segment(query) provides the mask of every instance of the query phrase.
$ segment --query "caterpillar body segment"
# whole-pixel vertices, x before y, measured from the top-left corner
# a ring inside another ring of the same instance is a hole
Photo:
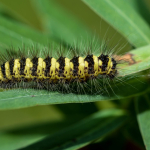
[[[99,77],[104,75],[112,79],[114,78],[117,72],[116,66],[117,64],[115,60],[107,55],[101,54],[100,56],[90,55],[88,55],[84,58],[79,56],[75,56],[71,59],[61,56],[58,60],[53,57],[48,56],[44,59],[40,57],[36,57],[30,58],[22,57],[15,59],[14,58],[1,64],[0,69],[0,84],[3,83],[11,83],[25,81],[23,82],[28,82],[33,81],[40,82],[44,81],[45,82],[52,83],[56,84],[62,81],[64,82],[62,83],[69,83],[77,81],[83,83],[81,82],[85,82],[88,80]]]

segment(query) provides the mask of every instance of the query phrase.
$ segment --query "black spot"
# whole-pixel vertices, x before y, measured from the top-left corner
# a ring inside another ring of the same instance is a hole
[[[51,61],[52,57],[49,57],[49,56],[45,58],[44,61],[46,64],[45,73],[43,74],[47,77],[50,77],[49,72],[50,74]]]
[[[113,63],[112,69],[116,69],[116,65],[118,64],[116,62],[113,57],[111,60]]]
[[[63,57],[61,56],[57,61],[59,64],[59,69],[58,74],[63,77],[65,64],[65,57]]]
[[[35,77],[31,80],[36,81],[37,81],[37,78]]]
[[[59,72],[58,71],[57,67],[55,70],[55,73]]]
[[[25,75],[24,72],[25,67],[26,63],[26,58],[24,57],[22,57],[19,62],[20,64],[20,75]]]
[[[74,56],[73,59],[70,60],[70,62],[72,62],[74,66],[73,69],[73,76],[78,76],[78,70],[79,62],[78,64],[79,59],[78,61],[79,57]]]
[[[77,70],[73,70],[73,74],[77,74]]]
[[[97,58],[102,61],[102,68],[101,66],[102,71],[106,71],[107,65],[108,67],[109,56],[107,55],[102,54]]]
[[[88,74],[93,74],[94,72],[94,62],[93,55],[87,55],[85,59],[83,60],[86,61],[88,62]]]
[[[38,57],[34,57],[31,61],[33,64],[32,71],[31,75],[33,76],[37,76],[37,71],[38,61]]]
[[[6,78],[5,68],[5,64],[4,62],[1,66],[1,70],[3,75],[3,78]]]
[[[63,70],[61,69],[59,69],[58,73],[61,74],[63,74]]]

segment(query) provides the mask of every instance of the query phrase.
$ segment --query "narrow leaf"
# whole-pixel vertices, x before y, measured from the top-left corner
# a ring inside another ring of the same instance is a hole
[[[140,96],[140,97],[136,99],[135,103],[136,105],[137,117],[140,129],[142,136],[145,146],[146,149],[149,150],[150,150],[150,120],[149,122],[150,118],[150,94],[148,94],[146,95]]]
[[[138,13],[124,0],[114,0],[116,1],[108,0],[83,0],[91,9],[105,20],[118,31],[126,37],[129,41],[132,44],[136,47],[144,46],[145,45],[150,44],[150,36],[149,27],[148,25]]]
[[[89,41],[93,40],[91,34],[85,25],[84,25],[72,15],[68,12],[65,10],[53,0],[49,1],[50,0],[35,0],[33,4],[33,6],[37,6],[37,11],[41,13],[43,17],[42,16],[43,21],[43,25],[46,30],[47,35],[48,34],[53,38],[57,39],[61,42],[63,43],[63,42],[67,45],[78,45],[82,47],[82,48],[85,47],[85,44],[89,43]],[[83,44],[83,47],[82,46]]]
[[[0,17],[0,49],[1,47],[0,51],[5,50],[7,47],[8,49],[12,46],[17,49],[22,47],[24,46],[28,47],[35,46],[35,48],[38,44],[38,48],[43,48],[43,47],[48,45],[48,41],[51,42],[50,38],[47,36],[29,27],[23,24],[19,23],[18,22],[9,20],[1,16]],[[53,45],[57,45],[54,43],[53,41]]]
[[[147,84],[142,83],[146,81],[140,79],[141,82],[134,77],[139,77],[131,74],[133,74],[149,68],[150,61],[149,57],[150,55],[150,51],[149,50],[150,46],[147,46],[142,48],[132,51],[131,50],[131,54],[134,54],[134,57],[137,62],[137,63],[128,67],[124,68],[120,71],[118,76],[124,76],[123,80],[120,79],[118,84],[111,82],[111,88],[108,87],[107,91],[98,85],[101,88],[98,90],[101,90],[105,92],[105,93],[95,95],[94,93],[93,95],[86,93],[88,94],[78,94],[74,93],[64,94],[63,92],[53,91],[40,90],[28,89],[14,89],[6,91],[7,90],[2,90],[0,93],[0,109],[11,109],[27,107],[39,105],[56,104],[74,103],[78,103],[93,102],[103,100],[109,100],[120,99],[134,96],[135,95],[139,95],[146,91],[149,87],[149,85]],[[145,49],[143,54],[143,49]],[[102,92],[98,91],[96,91],[100,93]],[[127,76],[130,75],[130,77]]]
[[[106,110],[99,112],[96,113],[86,119],[83,120],[79,122],[74,125],[67,128],[48,137],[40,141],[25,148],[22,148],[22,150],[29,149],[35,150],[36,149],[55,149],[53,150],[66,149],[71,150],[78,149],[86,145],[87,145],[94,140],[98,138],[101,138],[105,136],[119,127],[126,121],[126,116],[124,112],[120,110],[114,109],[110,110]]]

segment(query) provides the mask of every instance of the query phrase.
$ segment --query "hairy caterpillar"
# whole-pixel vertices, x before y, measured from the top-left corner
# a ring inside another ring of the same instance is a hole
[[[63,54],[57,58],[53,57],[50,51],[46,52],[45,56],[41,56],[34,50],[28,50],[26,56],[24,48],[22,51],[21,48],[18,52],[12,49],[5,51],[5,53],[1,53],[0,66],[0,87],[5,89],[17,87],[21,87],[25,88],[29,87],[42,89],[63,91],[68,92],[74,92],[81,93],[86,91],[91,92],[96,91],[100,92],[104,90],[104,89],[97,80],[106,78],[112,81],[116,77],[117,73],[117,60],[108,54],[101,52],[97,56],[92,53],[89,53],[84,57],[78,54],[74,54],[71,58],[63,56]],[[91,84],[86,84],[89,83]]]

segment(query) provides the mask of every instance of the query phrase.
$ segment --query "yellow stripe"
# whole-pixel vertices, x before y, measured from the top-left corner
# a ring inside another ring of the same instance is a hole
[[[1,67],[0,68],[0,81],[4,81],[4,80]]]
[[[98,74],[102,74],[103,73],[102,70],[102,61],[100,60],[98,60],[99,69],[98,70]]]
[[[6,78],[10,80],[12,79],[12,77],[10,73],[10,69],[9,62],[6,62],[5,64],[5,68]]]
[[[65,79],[70,79],[71,78],[70,71],[71,64],[70,63],[70,59],[66,58],[65,57],[65,62],[64,73],[65,77],[66,75]]]
[[[33,67],[33,63],[32,63],[30,58],[27,58],[26,61],[26,65],[24,71],[25,76],[23,76],[27,79],[31,79],[32,77],[31,72],[32,74],[31,68]]]
[[[58,62],[56,60],[55,66],[56,70],[55,68],[55,75],[56,79],[59,79],[63,77],[59,77],[59,71],[58,73],[59,69],[59,65],[60,66]]]
[[[70,74],[71,78],[74,78],[73,73],[74,64],[71,62],[70,63]]]
[[[112,71],[114,70],[111,69],[113,65],[113,61],[112,63],[111,58],[109,58],[109,60],[107,68],[107,74],[109,74],[111,70]]]
[[[93,55],[94,65],[94,73],[95,71],[94,76],[96,76],[98,75],[98,68],[99,66],[98,57]]]
[[[19,59],[15,59],[14,61],[14,65],[13,69],[14,77],[18,79],[21,77],[20,74],[20,66]]]
[[[56,72],[55,74],[56,68],[56,59],[54,58],[52,58],[51,61],[50,74],[51,78],[49,79],[53,80],[56,79]],[[59,65],[58,63],[57,65]]]
[[[38,78],[39,79],[45,79],[46,78],[44,74],[45,68],[46,68],[46,64],[43,60],[42,58],[38,58],[37,74]]]
[[[78,61],[79,60],[78,64],[79,62],[78,73],[78,77],[80,78],[84,78],[85,80],[85,75],[84,70],[85,66],[85,62],[83,57],[79,57]]]
[[[85,76],[89,76],[88,73],[88,63],[89,62],[85,61]]]

